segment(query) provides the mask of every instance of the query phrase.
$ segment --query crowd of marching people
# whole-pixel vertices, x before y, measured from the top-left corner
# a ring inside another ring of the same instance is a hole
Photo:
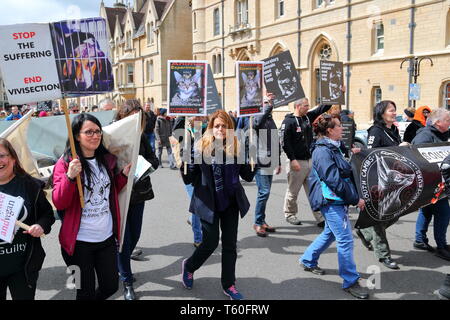
[[[128,100],[116,109],[111,101],[102,101],[99,110],[116,110],[115,122],[139,112],[144,113],[139,152],[155,169],[162,168],[162,152],[166,148],[170,169],[178,170],[190,200],[187,219],[192,228],[194,251],[181,262],[181,283],[187,289],[194,288],[194,275],[222,242],[221,281],[224,294],[234,301],[245,298],[236,285],[238,222],[252,209],[254,213],[253,226],[256,237],[266,237],[277,231],[265,214],[274,176],[280,174],[283,166],[282,153],[286,155],[287,184],[283,207],[286,223],[298,226],[302,224],[297,202],[299,193],[304,187],[320,234],[299,256],[298,261],[304,271],[320,277],[326,273],[319,265],[320,255],[335,241],[342,289],[358,299],[369,299],[369,293],[360,283],[361,278],[355,261],[352,225],[349,219],[349,205],[363,210],[366,204],[357,191],[349,158],[362,150],[353,146],[349,151],[342,141],[343,121],[354,123],[353,112],[326,105],[311,108],[307,97],[294,102],[294,112],[287,114],[279,129],[272,117],[274,96],[270,93],[265,97],[263,112],[250,123],[248,117],[237,118],[233,112],[217,111],[207,117],[197,117],[189,119],[168,117],[166,108],[153,111],[149,102],[141,106],[137,100]],[[122,281],[124,300],[137,300],[133,286],[134,278],[130,261],[140,255],[136,248],[141,232],[145,202],[154,198],[150,176],[133,186],[125,227],[122,250],[118,252],[121,230],[118,194],[126,184],[131,164],[119,169],[117,158],[104,147],[102,125],[93,113],[80,112],[79,106],[74,103],[69,105],[69,112],[76,115],[71,125],[77,157],[73,158],[68,140],[65,152],[55,165],[52,178],[52,200],[61,221],[59,236],[62,256],[67,266],[77,265],[81,271],[81,285],[76,294],[76,300],[101,300],[112,297]],[[55,220],[51,205],[45,197],[42,183],[23,170],[13,145],[0,138],[0,192],[24,198],[26,203],[19,217],[29,212],[25,222],[31,226],[29,230],[17,233],[12,244],[0,243],[5,252],[20,244],[27,249],[0,256],[0,300],[5,300],[8,287],[13,300],[34,299],[38,276],[45,256],[40,237],[49,233]],[[380,101],[374,108],[373,124],[368,130],[367,148],[374,148],[444,142],[449,140],[450,112],[442,108],[432,109],[426,106],[416,109],[408,108],[403,111],[410,121],[402,139],[396,124],[398,112],[395,101]],[[449,200],[445,197],[420,209],[416,223],[414,248],[432,252],[438,257],[450,262],[450,252],[446,236],[450,218]],[[355,232],[367,249],[373,252],[382,265],[393,270],[401,268],[392,257],[386,230],[399,219],[395,218]],[[253,209],[242,185],[241,181],[256,181],[257,195]],[[438,292],[441,298],[450,299],[450,275],[446,275],[445,282]],[[443,161],[443,178],[450,188],[450,157]],[[432,219],[436,248],[431,245],[427,232]],[[84,197],[81,203],[76,179],[81,178]],[[16,106],[11,108],[11,120],[21,118]],[[187,133],[181,137],[174,137],[175,130],[187,127]],[[244,134],[248,129],[255,130],[255,138]],[[61,111],[52,109],[53,116]],[[255,158],[250,151],[254,146]],[[275,140],[271,132],[277,132]]]

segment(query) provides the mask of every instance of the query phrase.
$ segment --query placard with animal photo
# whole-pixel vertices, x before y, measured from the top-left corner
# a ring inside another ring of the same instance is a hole
[[[262,79],[264,68],[264,62],[256,61],[249,62],[237,61],[236,64],[236,72],[237,108],[237,117],[258,115],[263,113],[263,79]]]
[[[114,90],[114,84],[113,73],[110,54],[109,38],[108,38],[105,19],[101,18],[91,18],[87,19],[63,21],[49,24],[53,43],[55,58],[62,89],[67,96],[77,96],[95,94],[112,91]]]
[[[319,82],[320,80],[320,90],[321,104],[328,104],[345,105],[345,97],[343,89],[344,83],[343,63],[341,62],[329,61],[321,60],[320,63]]]
[[[206,116],[207,112],[206,106],[207,100],[207,82],[208,62],[206,61],[168,60],[168,75],[169,85],[167,86],[168,108],[168,115],[180,116]]]
[[[277,55],[264,59],[264,80],[267,92],[269,92],[275,95],[273,102],[274,108],[276,108],[305,97],[305,95],[299,79],[299,75],[295,67],[290,51],[285,51]]]

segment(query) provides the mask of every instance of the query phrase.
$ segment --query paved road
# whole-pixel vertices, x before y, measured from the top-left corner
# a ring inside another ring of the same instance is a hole
[[[318,264],[327,272],[325,276],[317,276],[303,271],[298,265],[298,257],[321,231],[315,223],[303,190],[299,200],[301,226],[293,226],[285,222],[282,208],[286,184],[286,176],[283,168],[283,173],[275,178],[267,209],[267,221],[277,228],[277,232],[266,238],[257,237],[252,230],[256,192],[255,182],[243,184],[252,205],[248,215],[240,221],[238,239],[237,286],[247,299],[276,300],[319,299],[354,299],[341,289],[341,279],[338,274],[336,247],[334,243],[322,256]],[[139,299],[202,299],[218,300],[225,299],[220,285],[221,260],[220,247],[195,274],[195,285],[192,291],[184,289],[180,281],[181,261],[194,251],[192,232],[186,221],[187,217],[188,198],[183,186],[179,172],[168,169],[165,161],[165,168],[157,170],[152,177],[156,198],[146,203],[142,235],[138,245],[143,251],[144,261],[131,261],[136,278],[135,289]],[[373,299],[436,299],[432,292],[441,285],[445,273],[450,273],[449,262],[412,247],[417,212],[401,218],[399,222],[387,230],[394,259],[399,262],[401,269],[396,271],[385,268],[377,262],[372,252],[367,251],[355,236],[355,259],[358,270],[365,279],[373,275],[368,268],[380,267],[380,289],[371,290]],[[62,260],[57,235],[61,224],[57,220],[52,232],[43,242],[47,255],[38,283],[37,300],[74,299],[75,291],[64,288],[67,279],[66,268]],[[122,287],[111,299],[122,300]],[[351,219],[355,223],[358,214],[352,212]],[[429,238],[433,239],[431,226]]]

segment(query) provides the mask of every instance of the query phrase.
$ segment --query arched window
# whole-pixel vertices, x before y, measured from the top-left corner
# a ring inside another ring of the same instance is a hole
[[[154,67],[153,60],[150,60],[149,65],[149,76],[150,82],[154,82]]]
[[[213,74],[216,74],[217,73],[216,66],[217,61],[216,60],[216,55],[213,55],[212,58],[212,70]]]
[[[450,9],[447,14],[446,23],[446,40],[445,44],[446,46],[450,46]]]
[[[222,73],[222,58],[221,54],[218,54],[216,64],[216,69],[217,73]]]
[[[196,20],[196,12],[194,12],[193,15],[193,30],[196,30],[197,29]]]
[[[450,110],[450,81],[446,83],[445,82],[444,87],[443,102],[443,106],[448,110]]]
[[[213,12],[213,24],[214,22],[213,29],[214,30],[213,32],[214,36],[216,36],[220,34],[220,15],[219,8],[215,8]]]

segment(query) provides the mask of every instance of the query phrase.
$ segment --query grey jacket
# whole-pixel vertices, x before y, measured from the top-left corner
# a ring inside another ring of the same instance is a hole
[[[170,147],[170,143],[169,138],[171,136],[172,132],[172,125],[170,121],[164,117],[160,116],[159,115],[156,122],[155,131],[156,141],[158,145],[159,146],[166,147]]]

